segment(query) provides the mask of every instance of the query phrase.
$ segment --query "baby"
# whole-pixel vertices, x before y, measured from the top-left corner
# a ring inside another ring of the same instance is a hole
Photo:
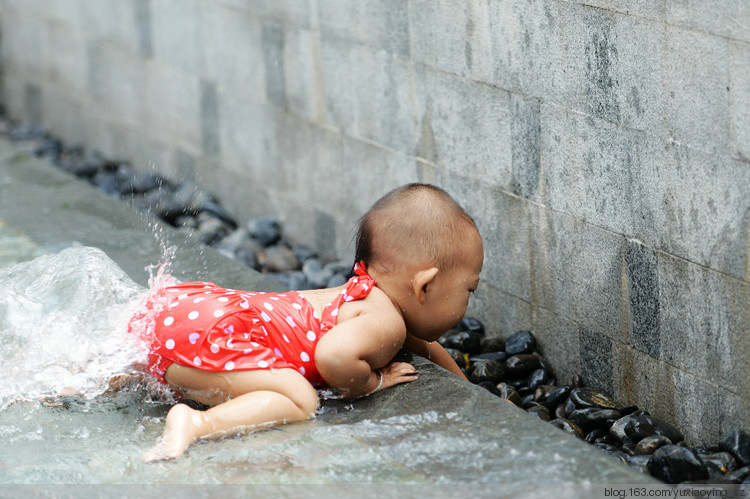
[[[229,290],[204,282],[185,283],[165,288],[151,297],[131,323],[147,320],[149,333],[142,336],[150,348],[150,371],[186,398],[212,407],[202,412],[181,403],[170,408],[163,433],[157,444],[143,455],[146,461],[180,457],[195,440],[228,436],[253,427],[311,419],[319,405],[315,386],[326,385],[339,389],[346,398],[358,398],[395,385],[417,379],[415,367],[403,362],[388,363],[402,347],[462,376],[449,354],[435,341],[464,317],[470,294],[476,289],[483,262],[482,240],[472,219],[444,190],[425,184],[408,184],[385,195],[361,218],[357,237],[355,275],[343,286],[325,289],[274,293]]]

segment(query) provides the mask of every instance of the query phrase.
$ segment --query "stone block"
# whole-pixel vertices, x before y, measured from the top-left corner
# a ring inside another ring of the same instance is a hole
[[[47,0],[5,0],[2,2],[2,6],[5,16],[5,12],[10,12],[14,15],[22,13],[26,16],[30,16],[39,17],[43,16],[46,8]]]
[[[154,135],[165,138],[172,136],[183,142],[191,144],[202,144],[201,125],[201,88],[199,79],[195,73],[189,73],[171,66],[159,64],[149,64],[146,69],[146,88],[144,100],[146,118]]]
[[[507,338],[511,334],[518,330],[533,330],[532,311],[532,305],[528,302],[499,290],[488,284],[485,280],[480,280],[479,286],[470,299],[466,316],[479,318],[484,324],[487,336]]]
[[[43,23],[34,18],[22,18],[13,12],[4,12],[0,19],[0,28],[2,32],[2,43],[0,47],[2,51],[2,61],[4,72],[13,72],[19,77],[28,76],[39,78],[44,71],[44,54],[46,42],[46,34]]]
[[[709,33],[720,36],[750,42],[750,4],[742,0],[731,0],[714,4],[703,2],[699,0],[681,0],[668,2],[666,10],[666,21],[671,24]]]
[[[335,243],[337,239],[336,222],[335,217],[326,211],[319,209],[315,209],[314,212],[314,248],[322,255],[336,255],[336,247]]]
[[[664,44],[664,30],[657,28],[655,23],[638,18],[599,9],[576,5],[571,5],[564,9],[566,28],[564,34],[567,54],[565,92],[567,105],[592,116],[638,130],[648,130],[663,135],[664,92],[661,73],[662,65],[662,48]]]
[[[198,73],[200,60],[200,47],[207,35],[200,36],[198,0],[151,0],[149,16],[151,24],[151,39],[154,58],[162,63],[194,73]],[[218,36],[220,33],[212,33],[211,36]]]
[[[144,15],[143,7],[146,3],[141,0],[103,0],[92,2],[86,2],[85,8],[80,9],[80,17],[86,37],[95,42],[106,41],[118,45],[122,49],[128,50],[134,53],[141,53],[141,26],[139,22],[138,14]]]
[[[641,162],[641,144],[643,133],[626,130],[611,123],[550,104],[542,104],[541,109],[541,141],[542,173],[540,181],[541,200],[552,209],[620,234],[631,235],[636,232],[639,201],[637,177]]]
[[[661,359],[666,362],[701,379],[735,393],[750,394],[750,366],[746,361],[750,352],[750,339],[746,333],[750,327],[747,306],[750,301],[750,285],[721,273],[669,255],[660,254],[658,259],[661,345]]]
[[[321,67],[325,90],[326,120],[331,126],[341,129],[348,135],[373,141],[400,152],[411,154],[415,146],[417,129],[411,70],[407,63],[383,51],[374,51],[367,47],[349,42],[323,38],[321,49]]]
[[[661,348],[659,329],[660,309],[657,252],[635,240],[627,240],[625,247],[625,273],[627,278],[629,305],[631,325],[631,335],[630,342],[633,347],[657,359],[660,358]]]
[[[193,154],[181,148],[177,148],[174,157],[174,170],[176,174],[174,178],[180,181],[189,181],[194,182],[196,175],[196,156]]]
[[[554,370],[557,381],[561,384],[566,384],[572,381],[573,376],[582,374],[582,366],[580,338],[580,325],[562,315],[543,307],[533,306],[532,310],[533,332],[537,338],[538,350],[550,363]]]
[[[568,31],[576,32],[581,35],[568,37],[574,42],[569,48],[569,60],[573,66],[582,71],[581,88],[585,105],[584,112],[597,118],[616,123],[621,121],[621,108],[619,100],[620,84],[618,75],[619,63],[619,41],[616,30],[617,15],[597,9],[583,8],[576,18],[581,24],[577,27],[573,25],[568,27]]]
[[[453,0],[444,0],[434,1],[421,0],[409,3],[409,24],[411,40],[412,61],[461,76],[470,76],[479,81],[488,81],[491,76],[491,61],[492,41],[490,26],[493,18],[490,14],[493,7],[487,0],[473,0],[466,2],[457,2]]]
[[[567,31],[566,25],[575,21],[575,17],[566,10],[567,6],[560,2],[547,2],[540,0],[532,0],[525,2],[490,2],[491,19],[492,75],[490,83],[504,89],[527,96],[561,103],[567,100],[569,77],[566,73],[568,63],[566,49],[569,44],[568,38],[574,34]]]
[[[215,84],[205,81],[201,81],[200,100],[200,118],[202,145],[204,155],[211,157],[217,157],[220,153],[220,125],[219,106],[217,90]]]
[[[275,130],[276,116],[270,106],[255,99],[242,97],[218,91],[220,124],[219,138],[221,145],[221,162],[226,168],[254,181],[273,184],[277,182],[278,174],[276,167],[278,160],[278,147]]]
[[[18,79],[9,74],[5,73],[2,80],[3,86],[3,103],[9,116],[16,119],[28,119],[25,114],[24,97],[24,84],[23,80]]]
[[[61,95],[50,92],[50,98],[45,101],[45,125],[68,146],[78,144],[85,144],[87,140],[88,125],[86,121],[88,115],[84,113],[80,102],[65,95]]]
[[[353,2],[345,0],[330,0],[323,2],[318,2],[317,9],[318,25],[323,38],[341,39],[364,45],[375,51],[385,51],[402,58],[409,58],[409,27],[410,17],[407,11],[408,3],[401,0],[385,0],[378,2]]]
[[[515,94],[511,94],[510,103],[512,116],[511,121],[512,194],[533,201],[537,201],[541,158],[541,134],[540,101],[533,99],[527,99]]]
[[[343,136],[342,141],[343,151],[339,182],[343,188],[340,201],[335,211],[350,214],[352,224],[372,206],[375,201],[396,187],[409,183],[418,181],[416,164],[413,157],[366,142]]]
[[[430,161],[438,164],[447,170],[468,177],[479,178],[484,185],[498,187],[511,191],[513,185],[510,93],[500,89],[441,72],[426,69],[419,72],[418,86],[422,101],[419,106],[422,110],[419,154]],[[425,151],[425,144],[429,144],[429,150]]]
[[[284,43],[284,36],[281,24],[265,22],[262,28],[263,65],[265,77],[265,95],[269,101],[281,107],[286,107],[286,89],[283,51]]]
[[[533,301],[531,268],[533,245],[531,238],[532,227],[537,207],[520,198],[502,192],[473,179],[459,180],[449,179],[440,182],[456,199],[476,221],[477,226],[483,238],[485,259],[481,278],[489,285],[497,289],[529,302]]]
[[[675,368],[647,354],[633,348],[629,345],[619,342],[613,342],[613,397],[621,405],[635,404],[639,407],[648,411],[656,417],[672,423],[676,423],[677,417],[675,405],[675,387],[673,379]]]
[[[665,16],[666,0],[564,0],[595,8],[647,19],[655,21],[663,21]]]
[[[623,318],[622,281],[622,259],[625,239],[621,236],[549,209],[538,209],[532,224],[531,245],[532,261],[531,276],[535,302],[541,307],[546,308],[559,315],[570,319],[594,333],[599,333],[619,341],[624,341],[630,326]]]
[[[135,0],[135,18],[138,40],[138,45],[140,52],[143,57],[149,58],[153,56],[153,41],[151,15],[150,9],[149,0]]]
[[[642,238],[656,248],[747,281],[748,255],[745,238],[750,226],[750,172],[746,163],[734,160],[727,156],[709,154],[692,148],[657,142],[644,147],[644,158],[640,166],[640,199],[642,214],[641,224]]]
[[[715,153],[722,153],[727,150],[729,134],[729,82],[727,63],[727,41],[715,36],[668,26],[666,32],[666,43],[662,78],[666,97],[665,121],[669,135],[676,143]]]
[[[201,157],[196,157],[195,168],[195,182],[207,191],[215,194],[220,197],[222,205],[240,221],[246,221],[252,218],[264,215],[277,215],[281,213],[278,203],[274,202],[272,192],[263,184],[252,180],[247,172],[240,172],[226,168],[226,162],[216,163]]]
[[[114,122],[135,126],[140,126],[144,121],[147,103],[146,94],[146,69],[142,61],[130,53],[120,51],[108,45],[98,45],[89,45],[88,54],[88,85],[95,105],[108,109],[109,119]]]
[[[265,87],[263,59],[263,49],[261,41],[261,25],[258,20],[243,12],[238,12],[214,2],[205,2],[199,5],[201,20],[199,28],[201,35],[201,65],[203,75],[223,90],[243,95],[262,95]]]
[[[33,83],[26,83],[24,87],[23,98],[25,114],[32,125],[41,126],[44,124],[44,119],[45,109],[44,104],[46,100],[41,88],[37,85]]]
[[[747,391],[739,394],[723,387],[718,387],[711,383],[676,368],[673,372],[672,380],[674,387],[675,425],[681,429],[691,443],[706,446],[714,445],[727,434],[730,430],[739,428],[747,431],[747,423],[750,419],[750,400],[746,397]]]
[[[41,14],[53,24],[73,30],[83,33],[86,29],[86,25],[83,20],[81,14],[82,10],[89,7],[87,3],[85,8],[80,0],[55,0],[53,1],[45,0],[38,2],[31,1],[32,9],[36,7],[40,10],[36,11]]]
[[[750,162],[750,44],[737,42],[729,42],[729,57],[728,61],[729,73],[729,89],[730,131],[731,140],[730,152],[733,156],[742,160],[746,163]]]
[[[312,0],[223,0],[226,4],[231,4],[246,11],[255,17],[276,21],[296,28],[311,29],[316,18],[317,14]]]
[[[577,332],[580,351],[581,365],[581,376],[585,385],[602,389],[608,393],[613,393],[615,380],[613,374],[614,359],[613,358],[613,340],[606,336],[592,332],[584,327],[580,327]]]
[[[287,30],[284,34],[283,57],[284,79],[286,94],[286,104],[290,112],[307,119],[323,122],[325,113],[323,93],[324,83],[320,76],[320,38],[317,32],[302,29],[298,30]]]
[[[46,45],[45,50],[46,58],[46,81],[58,88],[59,92],[77,96],[83,98],[88,86],[87,73],[87,53],[86,40],[74,32],[61,28],[56,25],[51,25],[46,33]]]
[[[328,206],[331,213],[344,210],[342,203],[353,194],[347,190],[348,182],[345,178],[358,176],[358,168],[346,168],[343,161],[342,136],[335,132],[312,123],[297,119],[286,114],[279,116],[275,129],[278,151],[277,165],[273,170],[274,189],[293,197],[310,208]]]

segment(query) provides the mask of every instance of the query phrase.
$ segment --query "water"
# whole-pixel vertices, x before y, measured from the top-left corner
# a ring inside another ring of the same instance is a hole
[[[137,384],[116,392],[107,391],[110,376],[138,371],[134,366],[145,360],[145,352],[137,336],[126,332],[130,316],[149,290],[136,284],[98,248],[75,246],[0,270],[0,358],[3,380],[0,387],[0,484],[372,484],[356,493],[378,493],[382,484],[427,484],[444,487],[451,497],[455,485],[480,487],[487,484],[562,481],[586,482],[593,474],[608,482],[633,479],[601,453],[577,447],[562,433],[511,408],[487,392],[462,382],[423,363],[417,365],[424,375],[412,385],[396,387],[357,401],[324,400],[318,415],[311,421],[261,429],[240,436],[192,445],[185,456],[170,462],[144,463],[140,455],[152,446],[163,430],[165,416],[174,399],[157,384]],[[167,264],[151,268],[151,290],[170,282]],[[183,487],[169,494],[192,496],[196,490]],[[309,492],[308,488],[290,490],[296,495]],[[31,259],[36,250],[23,253]],[[400,486],[392,493],[407,490]]]
[[[88,247],[71,247],[58,253],[41,256],[33,260],[0,270],[0,361],[3,366],[4,383],[0,384],[0,410],[20,400],[34,400],[69,393],[88,400],[104,392],[112,375],[132,373],[134,363],[145,360],[144,350],[135,336],[127,333],[127,323],[135,306],[146,291],[135,283],[99,249]]]

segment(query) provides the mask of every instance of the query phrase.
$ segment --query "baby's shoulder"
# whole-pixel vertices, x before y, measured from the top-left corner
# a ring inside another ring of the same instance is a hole
[[[381,323],[387,324],[396,329],[405,329],[405,324],[402,315],[391,299],[379,287],[373,287],[365,299],[352,303],[357,303],[358,307],[357,315],[361,315],[376,316]]]

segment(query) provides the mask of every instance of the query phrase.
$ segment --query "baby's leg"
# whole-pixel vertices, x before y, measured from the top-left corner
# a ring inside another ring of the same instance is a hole
[[[189,445],[199,438],[216,438],[233,435],[246,429],[266,425],[306,420],[313,416],[318,404],[317,392],[305,378],[293,369],[239,371],[228,373],[211,373],[173,364],[167,372],[166,378],[170,384],[179,388],[185,396],[203,403],[218,404],[206,411],[194,410],[184,404],[175,405],[168,413],[164,432],[158,443],[143,456],[146,461],[174,458],[182,455]]]

